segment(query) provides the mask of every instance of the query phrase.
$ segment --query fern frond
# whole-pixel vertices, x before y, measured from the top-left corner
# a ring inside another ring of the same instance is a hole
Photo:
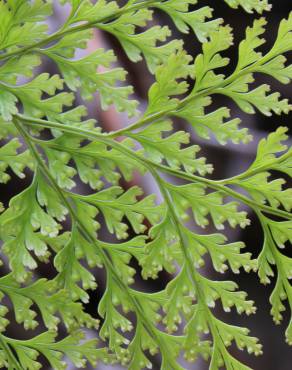
[[[196,361],[199,356],[210,362],[210,369],[250,369],[232,355],[231,344],[256,356],[262,353],[261,343],[246,328],[234,325],[217,316],[216,306],[220,304],[226,312],[250,315],[256,312],[255,305],[233,280],[215,279],[202,269],[208,261],[216,273],[224,274],[229,268],[233,273],[257,271],[261,282],[267,284],[276,276],[276,282],[270,299],[272,317],[277,324],[281,322],[286,300],[292,310],[292,261],[282,250],[292,239],[291,190],[280,174],[292,177],[291,149],[287,145],[287,128],[281,127],[260,142],[255,160],[247,170],[229,179],[215,180],[204,177],[214,170],[204,157],[198,157],[199,147],[191,143],[189,132],[176,129],[176,117],[185,120],[199,137],[209,140],[212,134],[219,143],[247,143],[253,138],[226,106],[209,109],[217,94],[226,96],[245,113],[286,114],[292,109],[289,103],[265,84],[253,86],[259,73],[287,85],[291,79],[291,66],[287,64],[285,53],[292,50],[292,14],[281,22],[274,45],[264,55],[261,51],[266,22],[264,18],[257,19],[246,31],[245,39],[238,45],[238,59],[233,72],[227,77],[220,70],[230,63],[224,54],[233,44],[233,30],[219,19],[212,19],[212,8],[202,6],[195,0],[129,0],[121,7],[117,1],[62,0],[60,5],[69,4],[71,11],[63,25],[54,34],[48,34],[46,22],[52,11],[51,1],[0,0],[0,139],[0,182],[5,183],[15,174],[22,179],[28,171],[33,171],[33,180],[24,190],[12,198],[6,210],[0,202],[0,237],[3,255],[10,271],[0,277],[0,367],[18,370],[41,369],[40,355],[55,369],[66,369],[68,359],[78,368],[101,361],[106,364],[117,362],[131,370],[151,368],[153,355],[161,353],[161,370],[182,370],[181,353],[188,362]],[[99,93],[102,108],[106,110],[112,105],[131,116],[137,114],[137,103],[129,98],[134,89],[126,83],[126,70],[112,66],[116,59],[113,52],[99,49],[82,58],[76,58],[77,49],[85,49],[96,28],[109,33],[118,40],[132,62],[145,61],[155,80],[149,90],[147,107],[141,118],[124,128],[113,132],[103,132],[92,118],[88,120],[86,106],[72,106],[77,93],[85,100],[90,100],[95,92]],[[259,256],[244,251],[244,243],[227,241],[225,226],[245,228],[250,222],[242,204],[255,212],[263,228],[264,244]],[[181,33],[193,32],[202,45],[201,53],[192,57],[187,54],[180,39],[167,41],[172,34],[166,25],[149,25],[157,9],[167,14]],[[134,284],[139,276],[134,260],[140,265],[142,279],[157,279],[161,270],[169,272],[170,280],[159,292],[141,292]],[[101,280],[95,268],[103,268],[106,274],[105,289],[96,307],[102,323],[85,312],[84,307],[89,301],[89,290],[95,290]],[[5,334],[12,316],[25,330],[43,326],[45,331],[25,341],[9,337]],[[121,186],[133,179],[136,171],[153,178],[159,190],[160,199],[135,185]],[[271,8],[266,0],[226,1],[232,7],[260,13]],[[35,68],[41,64],[44,55],[58,65],[60,74],[36,73]],[[36,270],[40,263],[51,264],[54,274],[50,279],[38,278]],[[115,239],[105,242],[100,234],[101,222]],[[103,344],[85,338],[86,328],[93,330]],[[85,194],[77,186],[78,180],[92,188]],[[292,343],[292,323],[286,330],[286,342]],[[49,129],[51,136],[42,136],[43,129]],[[208,229],[214,227],[221,231],[216,233]],[[10,306],[14,314],[8,316]]]

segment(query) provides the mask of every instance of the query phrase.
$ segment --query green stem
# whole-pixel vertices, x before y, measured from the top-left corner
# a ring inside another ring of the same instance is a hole
[[[217,182],[223,185],[231,184],[240,185],[240,183],[238,183],[238,181],[251,177],[257,174],[265,171],[269,169],[273,169],[275,165],[285,161],[287,159],[291,157],[292,157],[292,151],[290,150],[283,154],[283,155],[268,162],[263,165],[260,165],[250,169],[240,174],[227,179],[221,180]]]
[[[292,219],[292,214],[288,212],[276,209],[257,202],[235,191],[228,187],[223,185],[216,181],[207,179],[194,175],[189,174],[179,171],[173,170],[165,166],[157,164],[156,167],[168,173],[185,180],[204,183],[207,186],[231,196],[232,197],[239,200],[253,209],[257,208],[258,209],[269,214],[283,218]],[[240,182],[236,185],[240,186]]]
[[[9,345],[6,340],[6,337],[1,334],[0,335],[0,347],[6,352],[9,365],[12,364],[13,367],[11,368],[9,367],[9,369],[23,370],[18,360],[13,353]]]
[[[163,172],[188,181],[195,182],[199,182],[215,190],[222,192],[235,198],[252,208],[256,207],[258,209],[276,216],[288,219],[292,219],[292,215],[290,213],[261,204],[237,192],[222,184],[221,181],[217,181],[190,174],[177,170],[172,169],[168,167],[154,162],[144,157],[142,157],[118,142],[107,138],[104,134],[100,134],[76,127],[67,126],[59,123],[38,119],[31,118],[20,115],[16,115],[20,120],[31,126],[39,126],[56,129],[83,137],[87,139],[96,140],[101,142],[131,157],[142,164],[144,167],[147,163],[152,168],[157,168]]]
[[[279,255],[281,255],[280,251],[279,251],[275,242],[274,238],[267,220],[265,216],[264,216],[259,212],[257,212],[257,215],[260,221],[263,230],[266,236],[272,240],[272,244],[269,244],[269,249],[272,254],[275,261],[275,264],[277,268],[278,276],[282,281],[283,279],[283,284],[285,288],[287,293],[291,288],[291,286],[284,270],[283,269],[282,263],[279,259]],[[292,297],[288,293],[287,295],[287,299],[290,306],[292,312]]]
[[[164,110],[148,116],[146,116],[136,122],[121,129],[111,132],[104,134],[105,137],[112,138],[116,138],[125,135],[129,132],[144,126],[148,124],[153,123],[163,118],[170,113],[168,110]]]
[[[103,18],[98,19],[65,29],[61,29],[52,34],[46,38],[26,47],[15,50],[2,55],[0,55],[0,60],[4,60],[30,52],[36,49],[46,45],[54,41],[56,41],[67,35],[74,33],[80,32],[94,27],[98,27],[98,23],[106,23],[115,20],[126,13],[131,12],[150,6],[157,1],[151,0],[146,0],[141,2],[140,2],[129,7],[126,5],[115,12],[111,15]]]
[[[111,274],[115,282],[123,292],[127,294],[129,299],[133,306],[138,319],[143,323],[145,329],[157,344],[158,348],[160,348],[161,352],[167,355],[168,351],[163,341],[157,333],[157,329],[144,313],[139,301],[137,300],[135,296],[131,295],[127,285],[121,280],[107,253],[92,235],[83,222],[77,215],[68,198],[68,193],[65,193],[58,185],[46,165],[32,141],[29,135],[17,120],[14,120],[14,124],[23,138],[36,161],[43,175],[49,182],[60,198],[61,200],[68,210],[72,219],[75,220],[76,224],[80,231],[89,241],[95,245],[105,267]],[[171,365],[171,358],[170,360],[169,359]]]
[[[186,98],[181,101],[177,106],[175,110],[164,110],[145,117],[130,125],[126,127],[104,135],[108,137],[114,138],[125,135],[130,132],[151,123],[155,122],[164,118],[170,115],[174,115],[181,110],[188,104],[193,101],[201,97],[207,96],[212,94],[214,88],[210,88],[195,93],[190,95]]]
[[[149,123],[152,123],[159,120],[164,118],[170,115],[174,115],[185,107],[192,102],[201,97],[207,96],[215,94],[222,94],[222,89],[223,89],[242,76],[256,71],[257,67],[269,61],[274,55],[273,56],[270,52],[253,64],[241,70],[235,70],[231,75],[216,86],[211,87],[203,90],[195,91],[195,90],[188,96],[181,101],[174,110],[166,110],[158,112],[149,116],[147,116],[136,122],[126,127],[107,134],[108,137],[115,138],[126,134],[136,129],[140,128]]]
[[[187,264],[190,278],[194,285],[199,298],[199,302],[205,302],[204,295],[200,288],[200,283],[197,277],[197,273],[192,263],[192,258],[186,245],[180,225],[180,220],[177,218],[171,197],[164,185],[162,180],[154,169],[154,164],[139,157],[134,159],[140,160],[141,164],[147,167],[158,185],[162,195],[166,203],[170,213],[173,225],[177,232],[184,257]],[[203,179],[208,185],[214,187],[218,190],[228,192],[228,194],[234,197],[240,198],[240,200],[248,204],[258,215],[260,210],[275,214],[275,212],[277,216],[288,217],[292,218],[290,214],[282,211],[276,210],[266,206],[256,204],[251,200],[239,194],[228,188],[225,188],[221,185],[216,184],[211,180]],[[209,308],[204,303],[204,311],[208,314],[209,320],[208,320],[211,333],[214,340],[214,346],[218,346],[220,352],[228,353],[225,347],[217,327],[216,322],[214,323],[213,315]],[[203,180],[197,176],[180,173],[178,174],[185,179],[196,181]],[[133,153],[127,149],[124,153],[132,156]],[[164,166],[159,165],[159,168],[165,169]],[[174,172],[176,176],[178,171],[171,170]],[[117,142],[116,145],[120,145]]]
[[[148,168],[156,182],[164,199],[168,209],[172,222],[174,228],[179,239],[180,248],[181,248],[187,268],[190,280],[191,280],[195,290],[197,297],[197,301],[204,311],[208,318],[207,320],[212,337],[213,341],[213,352],[218,345],[218,347],[220,352],[226,354],[227,352],[226,348],[222,339],[218,328],[216,324],[216,319],[207,304],[204,291],[201,287],[199,274],[195,268],[194,265],[191,254],[188,248],[181,222],[178,217],[176,213],[171,195],[169,193],[167,188],[164,184],[164,182],[153,168],[149,167]]]

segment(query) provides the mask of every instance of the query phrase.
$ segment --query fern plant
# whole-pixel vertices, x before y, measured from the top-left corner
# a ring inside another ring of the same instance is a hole
[[[278,324],[282,319],[282,311],[292,308],[292,260],[281,251],[287,242],[292,242],[292,189],[285,186],[283,177],[292,177],[292,151],[287,146],[287,128],[281,127],[260,142],[254,162],[246,171],[232,178],[217,180],[208,178],[214,168],[198,155],[199,147],[191,144],[188,132],[172,128],[175,118],[183,119],[198,137],[207,140],[214,138],[221,144],[250,142],[252,137],[237,117],[233,118],[227,106],[212,111],[212,96],[221,94],[233,101],[244,113],[253,114],[257,109],[265,116],[287,114],[292,107],[266,84],[254,87],[253,83],[259,75],[266,75],[287,85],[292,77],[292,65],[286,65],[285,53],[292,51],[292,14],[281,21],[273,47],[264,54],[260,52],[266,25],[265,17],[256,17],[238,48],[238,60],[234,70],[228,77],[217,71],[230,62],[223,53],[233,45],[232,29],[221,20],[212,18],[212,9],[197,0],[130,0],[124,2],[105,0],[60,0],[61,4],[69,3],[71,11],[64,24],[54,33],[48,34],[47,19],[52,13],[52,1],[0,0],[0,136],[2,140],[0,151],[0,182],[9,183],[11,171],[22,179],[29,168],[34,174],[31,184],[11,200],[6,210],[1,205],[0,230],[3,258],[10,272],[0,278],[1,305],[0,314],[0,368],[36,370],[42,367],[40,358],[44,356],[54,370],[65,369],[68,358],[76,368],[86,367],[87,360],[94,368],[97,362],[118,363],[131,370],[151,368],[151,355],[160,353],[162,370],[183,370],[181,356],[192,362],[201,356],[210,363],[210,369],[244,370],[249,368],[233,356],[229,348],[232,343],[251,354],[260,355],[263,350],[257,338],[250,335],[247,328],[232,325],[218,318],[213,308],[220,303],[227,313],[233,308],[240,314],[253,314],[256,310],[254,303],[233,281],[211,279],[201,268],[209,256],[215,270],[221,274],[230,268],[234,273],[256,271],[262,284],[272,283],[274,287],[270,300],[273,319]],[[116,58],[113,52],[99,49],[80,59],[75,58],[75,50],[86,47],[96,28],[111,34],[117,39],[132,62],[144,59],[155,80],[149,91],[147,108],[131,125],[113,132],[104,132],[94,120],[88,119],[85,105],[72,107],[77,92],[87,101],[98,91],[103,110],[114,104],[118,112],[126,112],[131,117],[138,116],[137,102],[131,98],[134,89],[125,82],[126,70],[112,66]],[[255,212],[262,226],[265,238],[260,255],[254,259],[241,242],[229,243],[224,233],[224,226],[245,228],[250,222],[240,205],[245,205]],[[202,44],[201,52],[192,57],[187,54],[180,40],[167,41],[171,31],[165,26],[148,26],[156,9],[170,16],[179,31],[192,33]],[[161,270],[174,274],[166,288],[153,294],[132,288],[136,272],[130,263],[133,258],[140,264],[143,279],[156,279]],[[119,180],[131,181],[134,171],[151,174],[164,200],[159,205],[154,195],[145,195],[137,185],[124,190]],[[89,300],[88,291],[96,288],[99,278],[92,270],[102,266],[106,272],[106,288],[100,302],[96,301],[101,322],[84,312],[84,305]],[[4,316],[13,309],[16,321],[29,331],[42,324],[47,330],[26,340],[8,337],[9,320]],[[260,13],[271,10],[267,0],[224,0],[233,8],[242,7],[248,12]],[[51,263],[56,271],[52,279],[38,279],[35,271],[40,263]],[[110,243],[99,239],[97,214],[103,218],[107,229],[118,241]],[[57,65],[60,74],[36,73],[45,56]],[[89,195],[79,194],[74,188],[76,177],[93,189]],[[218,229],[218,233],[206,234],[190,227],[191,220],[203,230],[210,222]],[[100,340],[84,340],[85,328],[92,328]],[[292,320],[286,331],[286,341],[292,345]],[[70,221],[70,231],[63,231],[64,220]],[[42,135],[43,130],[50,130],[50,140]],[[66,328],[67,336],[60,337],[60,328]],[[181,179],[180,186],[174,182],[175,177]],[[278,174],[270,180],[271,172]]]

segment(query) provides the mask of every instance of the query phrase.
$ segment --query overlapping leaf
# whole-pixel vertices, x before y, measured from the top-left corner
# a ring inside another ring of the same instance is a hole
[[[18,177],[23,178],[25,177],[24,170],[26,167],[33,168],[34,164],[29,152],[27,150],[18,154],[18,149],[22,146],[18,139],[15,138],[6,144],[0,147],[0,183],[6,183],[10,180],[10,175],[6,172],[9,167]]]
[[[249,0],[245,1],[241,0],[225,0],[226,3],[233,8],[238,8],[236,7],[241,6],[246,11],[250,13],[255,11],[261,14],[262,12],[267,11],[271,9],[271,5],[269,4],[267,0]]]
[[[63,56],[64,41],[61,41],[62,45],[58,44],[43,52],[56,62],[61,72],[68,87],[74,92],[80,87],[82,97],[87,100],[92,99],[95,92],[99,92],[102,108],[106,110],[111,104],[115,104],[118,111],[127,111],[131,117],[136,111],[137,102],[127,98],[133,91],[132,86],[118,86],[118,83],[125,80],[126,76],[126,71],[121,68],[108,69],[116,59],[112,51],[105,52],[103,49],[99,49],[85,57],[81,59],[75,60],[69,59]]]
[[[81,343],[84,337],[83,332],[77,332],[59,341],[56,341],[56,333],[47,331],[29,340],[23,341],[15,341],[9,338],[5,338],[7,342],[14,350],[18,357],[21,368],[26,369],[38,370],[41,365],[37,358],[41,355],[44,356],[52,367],[57,370],[62,370],[66,367],[66,363],[63,359],[64,355],[71,360],[76,367],[84,367],[84,366],[88,360],[95,367],[99,359],[107,363],[113,362],[111,358],[104,349],[96,349],[96,340],[92,340]],[[4,362],[12,369],[19,369],[14,365],[16,364],[11,362],[11,358],[3,356]]]
[[[60,226],[52,216],[44,211],[36,199],[36,183],[33,183],[30,187],[11,200],[9,208],[1,215],[1,239],[5,242],[3,248],[4,253],[9,257],[9,264],[15,278],[20,282],[26,281],[28,275],[26,269],[35,269],[37,266],[35,259],[30,252],[33,251],[34,255],[41,261],[47,261],[50,254],[47,245],[41,238],[37,232],[38,230],[43,235],[53,237],[59,234]]]
[[[220,192],[212,192],[206,195],[204,184],[193,184],[181,186],[168,185],[170,191],[175,202],[178,214],[182,219],[187,220],[188,216],[186,212],[187,209],[191,209],[195,220],[199,226],[204,227],[209,224],[207,217],[210,213],[213,222],[217,229],[224,229],[224,222],[227,221],[233,227],[239,225],[242,227],[249,225],[246,212],[238,211],[236,202],[223,203],[224,198]]]
[[[10,1],[6,2],[2,1],[0,3],[0,46],[1,50],[6,49],[12,50],[10,49],[17,47],[21,47],[29,45],[35,41],[43,40],[46,36],[47,28],[47,24],[41,22],[45,21],[47,16],[51,15],[52,9],[50,2],[39,0],[29,2],[22,0],[17,1]]]
[[[144,57],[151,72],[154,72],[157,66],[164,62],[181,46],[181,42],[177,40],[173,40],[160,46],[156,45],[160,42],[165,42],[167,38],[171,35],[170,29],[166,26],[162,27],[158,26],[154,26],[140,33],[136,33],[136,28],[146,26],[147,22],[152,19],[152,12],[147,9],[142,9],[137,11],[126,13],[121,16],[116,20],[101,27],[103,29],[117,37],[124,49],[130,59],[134,62],[142,60],[142,55]]]
[[[189,9],[189,5],[197,3],[197,0],[189,0],[185,1],[175,0],[169,0],[156,5],[160,9],[167,13],[173,20],[176,26],[180,31],[184,33],[188,33],[191,28],[201,42],[205,42],[207,38],[212,31],[216,30],[221,21],[220,19],[214,20],[207,20],[212,17],[212,9],[207,6],[201,8],[197,10],[191,11]]]
[[[164,135],[172,131],[172,125],[171,121],[158,121],[155,125],[151,125],[139,132],[131,135],[134,138],[142,145],[145,150],[147,157],[156,162],[160,163],[165,160],[170,167],[177,169],[183,167],[186,172],[192,173],[197,172],[201,175],[211,173],[213,169],[212,165],[206,164],[206,159],[202,157],[200,158],[196,158],[196,154],[200,149],[197,145],[182,147],[190,143],[189,134],[183,131],[178,131],[168,136]]]

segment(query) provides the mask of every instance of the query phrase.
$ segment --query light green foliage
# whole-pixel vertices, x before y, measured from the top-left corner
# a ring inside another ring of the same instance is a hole
[[[116,87],[115,85],[117,81],[125,81],[125,71],[119,68],[97,73],[97,69],[100,67],[109,67],[111,63],[115,61],[115,57],[112,51],[104,52],[104,50],[100,49],[86,57],[79,60],[69,60],[61,55],[57,47],[51,47],[49,51],[43,52],[55,61],[61,72],[68,87],[73,91],[76,91],[79,87],[81,90],[81,94],[84,99],[92,99],[94,92],[98,90],[101,97],[101,104],[104,109],[115,102],[116,106],[119,111],[128,111],[130,116],[135,114],[136,102],[134,101],[128,101],[128,97],[132,92],[132,88],[127,86],[123,87]]]
[[[145,9],[134,11],[135,12],[128,12],[120,17],[115,21],[109,24],[103,26],[103,29],[113,34],[120,41],[128,56],[132,61],[136,62],[142,60],[142,56],[144,57],[148,65],[149,69],[153,72],[156,66],[160,64],[170,56],[181,44],[178,40],[172,41],[159,47],[157,45],[158,42],[163,42],[170,36],[171,32],[167,26],[162,27],[158,26],[154,26],[143,32],[135,33],[137,27],[142,27],[146,26],[147,22],[152,19],[152,11]]]
[[[33,161],[28,150],[18,154],[18,150],[21,146],[21,144],[17,138],[16,138],[3,145],[0,149],[0,182],[5,183],[9,181],[10,175],[6,173],[7,168],[11,168],[14,173],[21,178],[25,178],[24,170],[27,166],[33,168]]]
[[[224,229],[224,222],[228,220],[230,226],[234,227],[239,224],[242,228],[249,224],[249,222],[246,218],[246,212],[238,212],[236,202],[234,202],[223,204],[223,196],[218,192],[213,192],[206,195],[205,187],[200,184],[194,184],[182,186],[175,186],[168,184],[169,190],[174,200],[177,204],[177,210],[181,218],[185,220],[189,218],[185,211],[190,208],[193,211],[194,219],[199,226],[204,227],[209,224],[208,220],[206,217],[209,213],[212,220],[217,229]]]
[[[191,60],[191,57],[187,55],[185,51],[179,50],[178,52],[170,57],[163,66],[158,67],[155,74],[156,80],[149,90],[149,104],[147,112],[149,114],[161,111],[161,106],[162,106],[170,110],[175,109],[179,102],[177,99],[172,99],[172,97],[185,93],[188,89],[188,85],[186,81],[178,82],[177,79],[186,79],[190,73],[190,68],[189,64]]]
[[[291,188],[281,189],[286,182],[282,177],[269,182],[267,180],[271,173],[270,171],[275,170],[291,176],[291,149],[287,150],[287,145],[283,144],[288,139],[286,127],[279,127],[276,131],[270,134],[267,138],[260,141],[256,158],[248,170],[236,179],[234,179],[235,184],[240,181],[242,187],[248,190],[249,194],[256,200],[265,204],[269,203],[275,208],[282,207],[290,212],[292,206],[291,201]],[[281,312],[286,309],[282,302],[287,299],[291,310],[291,288],[289,280],[291,276],[292,259],[284,255],[280,250],[285,248],[285,243],[291,242],[291,220],[287,221],[275,221],[259,213],[260,220],[263,226],[264,234],[264,244],[263,249],[258,259],[259,273],[259,277],[264,284],[271,283],[271,277],[275,276],[271,265],[277,266],[277,277],[276,284],[270,299],[272,307],[271,312],[276,323],[279,324],[282,320],[282,316]],[[292,336],[291,323],[286,332],[287,343],[291,343]]]
[[[181,0],[168,0],[166,1],[160,3],[162,4],[157,4],[157,7],[167,13],[173,20],[178,30],[184,33],[188,33],[191,28],[201,42],[205,42],[210,33],[211,32],[217,29],[218,25],[222,22],[220,19],[207,21],[205,20],[212,17],[212,9],[207,6],[193,11],[189,11],[189,4],[196,4],[198,0],[179,1]]]
[[[142,145],[148,157],[154,161],[160,163],[165,159],[169,166],[175,169],[184,168],[186,172],[192,173],[197,172],[202,175],[209,173],[212,173],[213,168],[212,165],[206,164],[205,158],[196,158],[196,154],[201,149],[195,145],[182,148],[183,144],[189,144],[190,141],[189,134],[183,131],[178,131],[166,137],[162,137],[166,134],[172,131],[172,125],[171,121],[160,121],[155,125],[151,125],[138,133],[133,134],[132,137]]]
[[[159,220],[159,211],[156,209],[153,196],[149,196],[140,201],[137,200],[137,197],[142,195],[143,193],[139,187],[133,187],[124,193],[121,187],[116,186],[101,191],[95,194],[78,198],[85,203],[93,205],[98,210],[102,213],[106,222],[108,229],[111,233],[116,235],[118,239],[125,239],[129,236],[126,231],[128,228],[126,224],[122,222],[123,218],[127,219],[135,232],[138,234],[145,232],[146,226],[142,224],[145,217],[153,224]]]
[[[33,329],[39,324],[35,319],[37,313],[31,309],[32,304],[36,304],[41,313],[43,319],[46,326],[49,330],[57,330],[57,326],[60,320],[56,315],[56,312],[60,314],[62,321],[70,331],[80,327],[80,325],[85,325],[89,327],[94,326],[98,326],[98,322],[83,312],[81,303],[73,302],[68,304],[67,299],[68,299],[66,290],[60,290],[58,293],[50,294],[50,292],[54,291],[54,287],[52,283],[44,279],[41,279],[29,286],[22,288],[15,280],[11,274],[1,278],[1,297],[7,295],[13,303],[16,321],[24,324],[25,329]]]
[[[271,5],[269,4],[267,0],[246,0],[248,1],[240,0],[225,0],[225,2],[229,5],[234,8],[236,8],[239,6],[243,7],[245,11],[249,12],[253,12],[255,11],[259,13],[262,13],[263,11],[267,11],[271,9]]]
[[[229,179],[213,180],[205,177],[214,170],[206,159],[198,155],[200,148],[192,143],[191,135],[182,129],[182,120],[200,139],[209,140],[213,136],[222,146],[229,142],[246,144],[253,138],[232,113],[235,104],[247,115],[258,111],[267,116],[285,114],[292,110],[289,102],[257,79],[258,74],[288,85],[292,77],[292,67],[286,63],[286,53],[292,50],[292,14],[282,20],[272,49],[261,53],[267,20],[260,18],[247,28],[245,38],[238,46],[238,59],[233,72],[225,76],[221,70],[230,63],[224,54],[233,44],[233,30],[220,19],[212,19],[213,10],[196,0],[130,0],[121,5],[119,1],[61,0],[60,4],[71,8],[67,19],[56,33],[47,34],[47,17],[52,14],[52,1],[0,0],[0,183],[7,183],[14,174],[21,178],[33,171],[32,183],[10,200],[6,210],[0,202],[0,235],[3,257],[9,271],[0,277],[0,368],[35,370],[41,369],[40,355],[45,357],[53,369],[64,370],[70,360],[75,368],[85,368],[89,362],[96,369],[96,362],[119,363],[131,370],[152,368],[150,355],[161,354],[161,370],[184,370],[180,355],[192,363],[200,357],[209,362],[210,369],[245,370],[250,369],[231,354],[230,345],[254,355],[262,354],[261,344],[247,329],[223,321],[214,309],[219,305],[227,312],[250,315],[256,312],[255,305],[234,281],[216,277],[230,269],[234,274],[257,272],[262,283],[275,285],[270,299],[272,319],[279,324],[287,304],[292,310],[292,261],[283,251],[292,240],[292,193],[285,180],[292,175],[292,153],[286,142],[288,128],[281,127],[259,142],[256,158],[247,170]],[[76,49],[86,49],[95,28],[107,32],[117,39],[132,62],[145,61],[154,81],[149,90],[147,107],[141,118],[119,131],[103,132],[93,119],[88,119],[86,107],[73,105],[77,92],[83,100],[91,100],[96,92],[105,111],[113,104],[117,111],[133,116],[137,114],[137,102],[130,97],[134,89],[126,83],[127,72],[116,65],[117,59],[112,50],[98,49],[78,59]],[[265,236],[263,247],[258,257],[244,251],[245,246],[242,242],[226,240],[225,227],[244,228],[250,224],[245,206],[256,212]],[[152,23],[157,10],[168,15],[181,33],[190,33],[203,44],[201,50],[192,57],[187,54],[180,40],[172,40],[169,27]],[[140,277],[133,260],[140,265],[142,279],[157,279],[161,271],[167,271],[171,277],[164,289],[155,293],[139,291],[134,283]],[[100,301],[93,301],[102,323],[85,312],[84,305],[89,302],[89,290],[95,290],[100,281],[98,268],[106,272],[105,290]],[[266,0],[224,1],[233,8],[241,7],[248,12],[262,13],[271,8]],[[132,182],[137,173],[150,175],[158,186],[161,198],[150,195]],[[14,320],[28,331],[37,328],[39,334],[29,331],[27,341],[6,336],[10,320]],[[44,56],[54,62],[60,73],[53,75],[47,73],[37,74],[36,67],[43,63]],[[38,278],[37,267],[44,263],[50,264],[53,274],[51,278]],[[228,98],[228,107],[211,107],[218,93]],[[286,341],[292,345],[292,319],[286,331]],[[111,241],[102,241],[101,224],[112,237]],[[100,342],[86,339],[87,327]],[[80,181],[89,187],[86,193],[76,186]],[[45,128],[50,130],[49,140],[40,135]],[[214,274],[207,273],[206,266],[213,266]]]
[[[49,213],[45,212],[36,199],[36,186],[35,181],[30,187],[11,200],[9,208],[1,215],[1,239],[5,241],[3,248],[4,253],[8,255],[10,260],[10,267],[17,281],[23,282],[28,278],[25,268],[35,269],[37,265],[36,261],[28,251],[33,251],[36,257],[42,261],[46,261],[49,255],[49,252],[46,243],[40,237],[36,230],[40,230],[41,235],[54,237],[58,234],[60,227],[56,221]]]
[[[102,143],[96,142],[92,142],[86,145],[81,146],[83,140],[75,136],[64,134],[51,141],[46,143],[44,149],[47,155],[51,172],[56,179],[60,187],[70,189],[75,186],[75,182],[72,178],[77,172],[74,167],[68,165],[70,160],[74,160],[78,171],[79,176],[82,182],[89,184],[92,189],[100,189],[104,184],[105,180],[110,183],[117,184],[121,176],[128,181],[132,180],[134,170],[136,169],[136,162],[114,149],[109,148]],[[134,142],[130,139],[125,139],[122,142],[125,147],[133,148]],[[92,128],[93,121],[90,120],[77,123],[83,127],[86,126]],[[68,112],[66,112],[62,118],[63,121],[68,123]],[[143,174],[145,169],[141,168],[138,171]],[[72,124],[76,124],[73,120]]]
[[[84,367],[87,361],[95,366],[98,360],[102,359],[103,361],[107,363],[111,362],[111,359],[103,349],[96,349],[96,340],[92,340],[80,345],[77,344],[83,339],[83,335],[81,332],[77,332],[72,335],[65,338],[59,342],[55,342],[56,333],[52,332],[45,332],[30,340],[22,341],[13,341],[7,338],[7,342],[13,349],[17,355],[22,366],[21,368],[27,370],[38,370],[40,367],[40,363],[36,360],[40,354],[46,358],[52,367],[57,370],[62,370],[67,368],[66,362],[62,360],[62,356],[67,356],[77,368]],[[1,361],[12,369],[16,369],[20,368],[11,363],[10,357],[7,358],[3,353]]]
[[[51,15],[52,11],[50,2],[39,0],[37,0],[31,3],[26,1],[19,0],[17,1],[8,1],[7,5],[5,1],[0,1],[0,19],[1,29],[0,36],[1,34],[0,44],[1,50],[6,50],[4,49],[12,50],[18,47],[29,46],[33,42],[41,40],[46,37],[47,26],[44,22],[47,16]]]

